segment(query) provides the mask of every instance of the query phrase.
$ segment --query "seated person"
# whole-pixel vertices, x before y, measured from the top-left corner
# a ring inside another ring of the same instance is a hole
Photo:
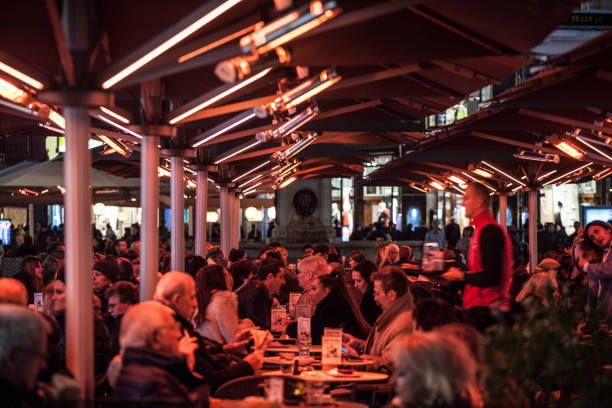
[[[118,402],[124,403],[129,402],[137,403],[142,407],[162,406],[160,404],[185,407],[196,407],[198,400],[189,393],[188,384],[194,384],[199,380],[192,374],[193,360],[190,368],[184,355],[180,352],[179,342],[182,335],[179,324],[173,317],[174,311],[158,302],[148,301],[134,306],[128,310],[122,320],[120,340],[123,351],[122,366],[115,384],[113,396]],[[207,401],[209,389],[204,385],[197,389],[196,396]]]
[[[396,374],[395,387],[396,396],[393,402],[393,406],[404,407],[460,407],[471,408],[482,407],[483,403],[477,380],[477,373],[478,367],[471,355],[466,345],[454,336],[435,330],[427,333],[418,332],[400,337],[392,349],[393,362]]]
[[[415,305],[415,315],[416,329],[424,331],[430,331],[435,328],[459,321],[455,310],[451,304],[440,298],[425,298],[417,301]]]
[[[262,357],[261,352],[255,352],[246,356],[238,363],[232,364],[223,358],[216,358],[215,354],[236,352],[241,351],[248,342],[249,337],[242,334],[237,335],[232,343],[223,344],[207,341],[194,330],[192,320],[197,304],[196,288],[194,279],[187,273],[175,271],[165,273],[157,284],[154,299],[159,302],[169,307],[175,312],[174,318],[180,325],[181,333],[185,334],[185,341],[193,344],[195,348],[194,354],[195,358],[194,370],[208,380],[213,392],[222,384],[235,378],[254,374],[254,370],[259,369],[262,364]]]
[[[238,314],[241,319],[250,319],[254,325],[264,329],[270,329],[271,308],[274,302],[273,296],[277,295],[281,287],[285,282],[284,275],[279,262],[273,259],[264,259],[258,267],[256,276],[251,279],[236,292],[238,299]]]
[[[343,342],[352,354],[365,354],[376,357],[378,361],[374,366],[389,366],[391,362],[390,350],[394,340],[403,334],[411,333],[414,327],[413,314],[414,305],[412,296],[408,288],[408,281],[402,270],[397,267],[387,267],[371,276],[374,286],[374,298],[377,304],[382,308],[383,312],[374,323],[366,340],[361,340],[352,336],[343,334]]]
[[[311,305],[311,316],[314,312],[314,307],[316,306],[312,298],[312,293],[315,279],[320,276],[330,273],[330,269],[323,256],[318,255],[314,255],[310,257],[302,259],[297,265],[298,273],[298,279],[300,287],[304,290],[297,302],[296,305]],[[327,248],[327,245],[322,247]]]
[[[323,275],[315,279],[313,291],[313,298],[316,304],[315,312],[311,319],[311,334],[313,344],[321,344],[321,338],[324,332],[324,327],[342,328],[343,332],[359,337],[363,337],[369,333],[370,327],[361,314],[357,306],[349,294],[345,286],[344,279],[341,275],[334,272],[332,275]]]
[[[376,272],[377,269],[374,263],[366,260],[356,265],[355,266],[352,271],[352,277],[355,287],[363,294],[359,305],[361,313],[366,320],[370,325],[374,324],[379,315],[382,313],[382,309],[377,305],[374,299],[373,286],[371,279],[372,274]]]
[[[36,389],[37,380],[40,372],[45,366],[47,355],[47,335],[44,321],[39,314],[28,310],[23,306],[12,304],[0,304],[0,393],[3,407],[37,407],[45,405]],[[27,303],[27,293],[23,287],[26,298]]]
[[[110,286],[104,293],[108,303],[108,316],[105,322],[108,329],[111,343],[112,355],[118,354],[120,349],[119,342],[119,336],[122,317],[131,306],[138,303],[139,298],[138,287],[131,282],[123,281],[119,281]]]
[[[242,329],[238,316],[238,302],[236,294],[229,290],[233,285],[233,279],[227,270],[218,265],[209,265],[200,269],[196,276],[196,289],[198,301],[198,310],[194,319],[197,332],[207,339],[213,340],[219,343],[228,343],[232,342],[234,338]]]

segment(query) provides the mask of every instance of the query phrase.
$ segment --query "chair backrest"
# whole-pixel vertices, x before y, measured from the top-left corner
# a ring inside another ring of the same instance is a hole
[[[261,389],[266,377],[255,375],[251,376],[241,377],[227,382],[219,387],[215,393],[214,397],[222,399],[242,399],[249,396],[262,396],[263,393]]]
[[[229,381],[219,387],[214,395],[215,398],[224,399],[242,399],[251,396],[264,396],[264,390],[263,385],[266,379],[271,377],[254,375],[242,377]],[[296,399],[296,394],[303,394],[305,389],[304,382],[293,378],[284,378],[284,394],[286,399]]]

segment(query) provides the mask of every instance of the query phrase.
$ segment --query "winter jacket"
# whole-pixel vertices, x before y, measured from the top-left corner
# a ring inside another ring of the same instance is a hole
[[[114,402],[134,403],[138,402],[140,407],[156,407],[164,404],[174,407],[198,407],[202,405],[191,398],[185,382],[190,381],[191,374],[184,359],[177,357],[164,355],[147,348],[127,348],[124,353],[122,367],[117,380],[113,396]]]
[[[240,329],[238,314],[238,300],[236,295],[228,290],[215,292],[212,296],[205,313],[206,320],[195,329],[199,334],[208,339],[213,340],[219,343],[228,343],[232,341],[235,335]]]

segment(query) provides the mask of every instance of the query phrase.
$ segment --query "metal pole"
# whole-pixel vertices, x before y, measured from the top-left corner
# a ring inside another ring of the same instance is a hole
[[[142,215],[141,224],[141,254],[140,261],[141,265],[140,282],[140,301],[152,300],[154,295],[157,282],[157,274],[159,266],[159,234],[158,219],[159,197],[159,180],[158,176],[159,154],[158,146],[159,144],[159,137],[155,136],[145,136],[141,144],[141,192],[140,192]]]
[[[196,189],[195,220],[195,254],[206,258],[207,224],[206,218],[207,214],[207,202],[208,180],[208,171],[204,170],[197,170],[196,180],[197,184]]]
[[[507,196],[503,194],[502,193],[499,197],[499,202],[500,220],[500,224],[505,230],[507,227]]]
[[[88,400],[93,398],[94,386],[94,352],[93,341],[94,329],[93,324],[94,320],[92,302],[92,247],[91,212],[92,198],[90,186],[91,178],[91,155],[88,149],[89,131],[89,122],[88,109],[81,107],[64,107],[66,123],[66,151],[64,157],[64,176],[66,187],[66,192],[64,197],[65,211],[66,320],[65,334],[66,338],[66,364],[69,371],[73,373],[81,390],[81,398]]]
[[[32,239],[36,238],[35,237],[34,224],[34,204],[29,202],[28,207],[28,214],[29,222],[28,220],[29,228],[29,234]]]
[[[228,256],[231,248],[231,228],[230,221],[231,223],[229,200],[230,202],[230,194],[229,189],[226,185],[222,185],[220,191],[220,246],[224,256]]]
[[[184,185],[183,178],[184,176],[183,161],[181,157],[172,156],[171,159],[171,269],[177,271],[184,271],[185,254],[184,233]]]
[[[528,193],[529,219],[529,251],[530,265],[529,272],[534,273],[535,268],[537,265],[538,260],[537,241],[537,227],[538,213],[537,215],[538,205],[537,201],[538,197],[538,190],[530,190]]]
[[[232,206],[233,223],[232,234],[233,239],[232,240],[232,248],[239,248],[240,239],[241,235],[240,218],[240,199],[238,193],[233,193]]]

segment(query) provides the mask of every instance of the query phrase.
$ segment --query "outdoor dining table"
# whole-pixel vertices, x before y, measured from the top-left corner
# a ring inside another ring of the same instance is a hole
[[[358,383],[369,383],[384,382],[388,380],[389,375],[385,373],[360,371],[355,371],[351,374],[347,375],[331,375],[321,370],[317,370],[305,371],[297,375],[289,373],[284,373],[280,370],[262,370],[259,374],[263,376],[289,378],[309,382],[344,383],[345,382]]]
[[[266,348],[265,352],[274,353],[284,353],[282,352],[298,353],[298,347],[295,345],[283,345],[279,346],[274,346]],[[314,345],[310,347],[310,353],[321,353],[321,346],[319,345]]]
[[[343,358],[340,366],[347,367],[365,367],[373,365],[376,361],[373,359],[364,358],[354,359],[345,359]],[[320,367],[322,363],[321,359],[312,357],[305,358],[301,358],[297,357],[300,366],[316,366]],[[281,365],[281,357],[277,356],[265,356],[264,359],[264,364],[269,365]]]
[[[297,405],[288,405],[284,404],[278,405],[274,405],[263,398],[259,397],[251,397],[241,400],[219,400],[218,404],[213,405],[216,408],[237,408],[260,407],[273,407],[287,408],[294,407]],[[367,405],[355,402],[336,400],[335,399],[328,404],[316,405],[317,408],[329,407],[342,408],[368,408]],[[313,406],[305,403],[297,406],[306,407]]]

